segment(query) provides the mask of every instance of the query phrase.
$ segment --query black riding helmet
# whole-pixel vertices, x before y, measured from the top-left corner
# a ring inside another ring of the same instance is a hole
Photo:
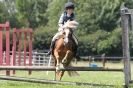
[[[74,3],[70,2],[68,2],[65,4],[65,8],[66,10],[69,9],[74,9],[75,8]]]

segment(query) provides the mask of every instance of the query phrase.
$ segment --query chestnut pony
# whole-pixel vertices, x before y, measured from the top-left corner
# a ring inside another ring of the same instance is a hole
[[[64,29],[64,33],[59,37],[60,38],[56,40],[55,46],[53,51],[52,54],[55,60],[56,71],[55,72],[55,80],[61,80],[62,76],[63,76],[65,71],[60,71],[60,66],[61,64],[64,68],[70,66],[71,66],[71,62],[73,58],[74,52],[73,54],[73,49],[75,45],[75,43],[72,36],[73,36],[73,32],[76,28],[78,24],[76,21],[69,21],[64,24],[65,28]],[[77,75],[79,74],[75,71],[68,71],[69,76],[72,76]]]

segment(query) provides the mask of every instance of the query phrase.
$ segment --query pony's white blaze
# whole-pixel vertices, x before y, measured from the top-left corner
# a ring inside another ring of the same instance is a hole
[[[68,29],[63,30],[65,31],[65,39],[64,40],[66,44],[67,44],[69,40],[68,41],[68,37],[70,32],[70,30]]]

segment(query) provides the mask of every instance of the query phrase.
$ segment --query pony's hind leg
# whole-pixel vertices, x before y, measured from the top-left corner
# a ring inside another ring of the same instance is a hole
[[[61,79],[60,74],[60,70],[59,72],[60,68],[60,59],[59,55],[57,51],[54,52],[55,60],[56,64],[55,65],[56,68],[55,73],[55,80],[60,80]]]

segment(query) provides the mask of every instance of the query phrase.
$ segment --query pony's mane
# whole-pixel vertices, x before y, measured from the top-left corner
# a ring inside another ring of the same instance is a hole
[[[66,26],[64,27],[73,28],[71,29],[76,29],[79,24],[77,21],[67,21],[64,25]]]

